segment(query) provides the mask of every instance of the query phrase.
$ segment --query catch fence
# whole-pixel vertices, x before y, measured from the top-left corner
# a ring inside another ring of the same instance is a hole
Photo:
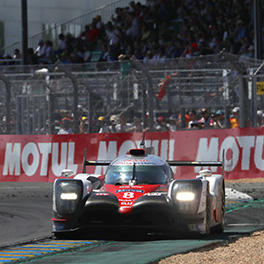
[[[80,133],[80,120],[87,119],[88,129],[90,133],[99,131],[98,117],[103,115],[106,126],[112,116],[125,115],[131,123],[135,115],[140,115],[144,129],[155,131],[156,118],[161,115],[165,117],[176,116],[178,124],[177,129],[186,129],[186,113],[193,109],[198,111],[202,108],[206,108],[213,112],[219,109],[223,110],[225,115],[224,127],[229,127],[229,120],[232,107],[240,106],[240,123],[242,127],[258,125],[257,110],[264,109],[263,101],[264,85],[264,75],[261,62],[229,54],[216,55],[188,58],[180,58],[163,62],[146,62],[133,59],[108,63],[104,62],[95,62],[84,64],[18,66],[20,65],[1,66],[0,77],[0,110],[1,134],[57,134],[63,118],[68,118],[72,120],[73,133]]]

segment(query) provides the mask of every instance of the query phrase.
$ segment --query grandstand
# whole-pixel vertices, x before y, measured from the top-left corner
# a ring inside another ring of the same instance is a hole
[[[120,35],[119,48],[117,52],[135,53],[138,57],[143,57],[148,52],[150,59],[160,56],[172,58],[183,56],[187,57],[201,55],[216,54],[225,48],[226,52],[254,57],[253,29],[254,28],[251,16],[251,12],[253,7],[250,1],[245,0],[242,6],[240,2],[234,1],[224,1],[212,3],[211,1],[177,1],[167,0],[159,1],[149,0],[144,4],[139,1],[115,1],[81,16],[51,27],[51,25],[44,25],[45,30],[29,39],[29,47],[35,49],[40,39],[52,41],[54,50],[58,48],[59,36],[61,34],[65,35],[70,34],[74,41],[78,41],[86,26],[91,24],[99,15],[101,19],[100,25],[97,21],[97,27],[102,27],[104,36],[110,30],[106,28],[112,23],[114,29]],[[109,37],[108,35],[103,37],[103,43],[99,40],[96,46],[89,47],[89,52],[98,51],[103,52],[104,45]],[[21,49],[21,44],[19,43],[5,48],[5,53],[10,55],[14,52],[15,48]],[[132,36],[133,31],[136,36]]]

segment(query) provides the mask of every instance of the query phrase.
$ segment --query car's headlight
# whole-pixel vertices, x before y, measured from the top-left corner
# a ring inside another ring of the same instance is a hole
[[[183,213],[190,214],[196,213],[200,202],[202,188],[202,184],[201,180],[197,179],[193,179],[195,180],[177,180],[173,181],[171,187],[170,185],[169,193],[169,197],[173,205],[178,211]]]
[[[65,200],[76,200],[78,197],[77,193],[61,193],[60,198],[60,199]]]
[[[58,213],[61,216],[63,216],[75,213],[82,199],[83,195],[83,184],[81,180],[69,179],[57,179],[55,183],[54,189],[53,200],[53,205],[54,211]]]
[[[176,197],[177,200],[180,201],[193,201],[195,198],[195,193],[186,191],[182,192],[177,192]]]

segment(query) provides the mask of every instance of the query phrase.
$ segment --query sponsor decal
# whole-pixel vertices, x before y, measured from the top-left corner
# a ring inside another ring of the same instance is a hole
[[[133,201],[123,201],[119,204],[122,206],[129,206],[133,205]]]
[[[120,156],[124,155],[132,148],[139,148],[142,140],[141,135],[132,133],[102,134],[93,135],[35,135],[26,136],[18,135],[1,135],[0,146],[0,181],[52,181],[61,176],[62,169],[71,169],[75,174],[82,172],[82,166],[84,149],[87,148],[87,160],[113,160]],[[166,132],[149,132],[145,134],[145,146],[153,148],[153,154],[160,156],[164,160],[214,161],[220,161],[224,158],[224,167],[226,179],[254,178],[263,177],[264,167],[264,128],[240,128],[235,129],[183,131],[177,131],[172,133]],[[200,166],[188,167],[182,167],[177,166],[172,167],[176,178],[183,178],[194,177],[202,169],[211,169],[213,173],[221,173],[221,168]],[[106,172],[107,166],[87,166],[87,173],[102,175]],[[134,185],[133,191],[137,189]]]
[[[116,193],[127,192],[131,192],[144,193],[144,190],[132,189],[119,189],[121,190],[117,190]]]
[[[110,194],[108,193],[96,193],[96,196],[108,196]]]
[[[159,192],[150,192],[152,193],[147,193],[143,195],[145,196],[160,196],[163,194]]]
[[[4,164],[2,174],[3,176],[10,175],[19,176],[23,173],[27,176],[33,176],[38,171],[39,176],[47,176],[48,172],[49,164],[51,164],[51,171],[55,176],[60,177],[61,175],[61,171],[66,168],[70,169],[76,174],[77,169],[78,165],[74,164],[75,144],[74,142],[50,143],[41,143],[29,142],[23,146],[21,143],[6,143],[6,146],[4,156]]]
[[[152,164],[152,162],[148,160],[138,160],[134,159],[136,160],[119,160],[113,164],[116,165],[135,165],[133,164],[139,165]]]
[[[237,167],[242,171],[249,171],[252,165],[258,169],[262,171],[264,170],[263,147],[264,140],[264,136],[226,136],[221,143],[220,138],[216,137],[209,138],[205,137],[200,138],[196,158],[196,160],[203,161],[215,161],[224,159],[225,163],[225,171],[229,172],[233,171]],[[199,172],[201,168],[200,166],[195,167],[195,172]],[[210,168],[214,172],[218,169],[215,167]]]

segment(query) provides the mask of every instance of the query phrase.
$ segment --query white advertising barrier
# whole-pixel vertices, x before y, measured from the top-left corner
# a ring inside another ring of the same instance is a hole
[[[81,172],[84,152],[87,148],[87,160],[112,160],[118,156],[126,153],[131,148],[139,147],[143,137],[142,133],[114,133],[112,134],[92,134],[60,135],[45,135],[41,136],[5,135],[0,136],[0,181],[20,181],[51,182],[61,176],[61,171],[66,168],[73,170],[75,172]],[[166,160],[203,161],[221,161],[224,152],[226,179],[256,178],[263,177],[264,169],[264,157],[263,153],[264,137],[264,128],[254,128],[238,129],[224,129],[198,130],[173,132],[153,132],[145,133],[145,146],[154,148],[154,154],[158,155]],[[176,178],[189,177],[200,170],[207,168],[195,167],[176,167],[174,168]],[[106,167],[93,167],[88,168],[88,172],[92,174],[104,174]],[[211,167],[211,171],[221,173],[221,168]]]

